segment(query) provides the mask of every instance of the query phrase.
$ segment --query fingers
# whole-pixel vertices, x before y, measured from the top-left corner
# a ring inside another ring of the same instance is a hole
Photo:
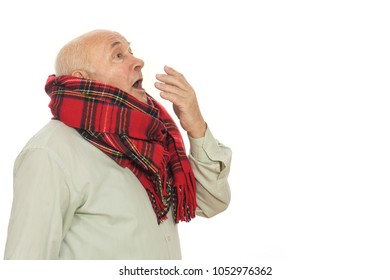
[[[171,67],[165,66],[164,70],[166,74],[157,74],[156,77],[158,81],[155,83],[155,87],[160,90],[160,95],[163,99],[168,100],[174,105],[182,107],[183,106],[185,107],[196,101],[195,93],[193,89],[182,74]],[[191,100],[195,98],[195,101]]]
[[[163,83],[156,82],[154,86],[162,92],[168,93],[172,93],[178,95],[182,95],[182,90],[176,86],[171,85]]]
[[[160,96],[164,99],[171,101],[174,105],[183,106],[185,107],[197,102],[196,97],[195,91],[182,74],[171,67],[165,66],[164,70],[167,74],[157,74],[156,77],[158,81],[155,83],[155,87],[160,90]]]
[[[191,89],[191,87],[182,74],[170,67],[166,66],[165,65],[164,70],[167,74],[157,74],[156,76],[157,80],[167,85],[177,87],[182,90],[186,90]],[[160,83],[155,83],[156,87],[161,89],[157,86],[162,84]],[[175,93],[177,94],[178,93],[174,91],[171,93]]]
[[[206,125],[201,113],[194,90],[182,74],[170,67],[166,66],[165,65],[164,70],[166,74],[156,74],[157,81],[154,86],[161,91],[160,95],[162,98],[171,102],[175,113],[179,119],[182,127],[191,137],[196,138],[203,137],[206,129]]]
[[[171,67],[167,66],[164,66],[164,70],[167,74],[175,76],[183,76],[182,74]]]
[[[177,71],[171,67],[167,66],[164,66],[164,70],[166,73],[167,74],[172,76],[179,77],[185,80],[184,75]]]

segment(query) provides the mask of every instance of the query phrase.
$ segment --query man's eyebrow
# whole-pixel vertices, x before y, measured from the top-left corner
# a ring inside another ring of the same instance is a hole
[[[123,43],[120,41],[115,41],[115,42],[111,44],[111,49],[115,48],[117,45],[121,45]],[[128,44],[130,48],[130,42],[125,41],[128,43]]]

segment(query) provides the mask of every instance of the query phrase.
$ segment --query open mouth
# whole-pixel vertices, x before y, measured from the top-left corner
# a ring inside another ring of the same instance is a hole
[[[135,83],[134,83],[132,87],[138,89],[143,89],[142,86],[142,79],[137,80]]]

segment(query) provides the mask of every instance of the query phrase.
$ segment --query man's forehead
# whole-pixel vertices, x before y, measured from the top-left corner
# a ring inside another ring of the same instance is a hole
[[[126,38],[120,34],[116,32],[100,32],[102,33],[95,34],[97,43],[104,45],[104,49],[110,50],[111,49],[121,45],[125,47],[129,47],[130,44]]]
[[[114,48],[119,45],[120,46],[122,45],[126,47],[130,46],[130,42],[129,42],[126,40],[115,40],[110,44],[110,48]]]

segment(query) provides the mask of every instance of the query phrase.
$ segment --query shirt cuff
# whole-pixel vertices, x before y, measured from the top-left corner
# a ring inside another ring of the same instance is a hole
[[[209,128],[207,127],[205,134],[205,136],[200,138],[193,138],[189,136],[190,148],[190,153],[192,157],[198,161],[203,162],[217,161],[219,160],[217,155],[219,152],[220,148],[218,142],[214,137],[211,132]]]

